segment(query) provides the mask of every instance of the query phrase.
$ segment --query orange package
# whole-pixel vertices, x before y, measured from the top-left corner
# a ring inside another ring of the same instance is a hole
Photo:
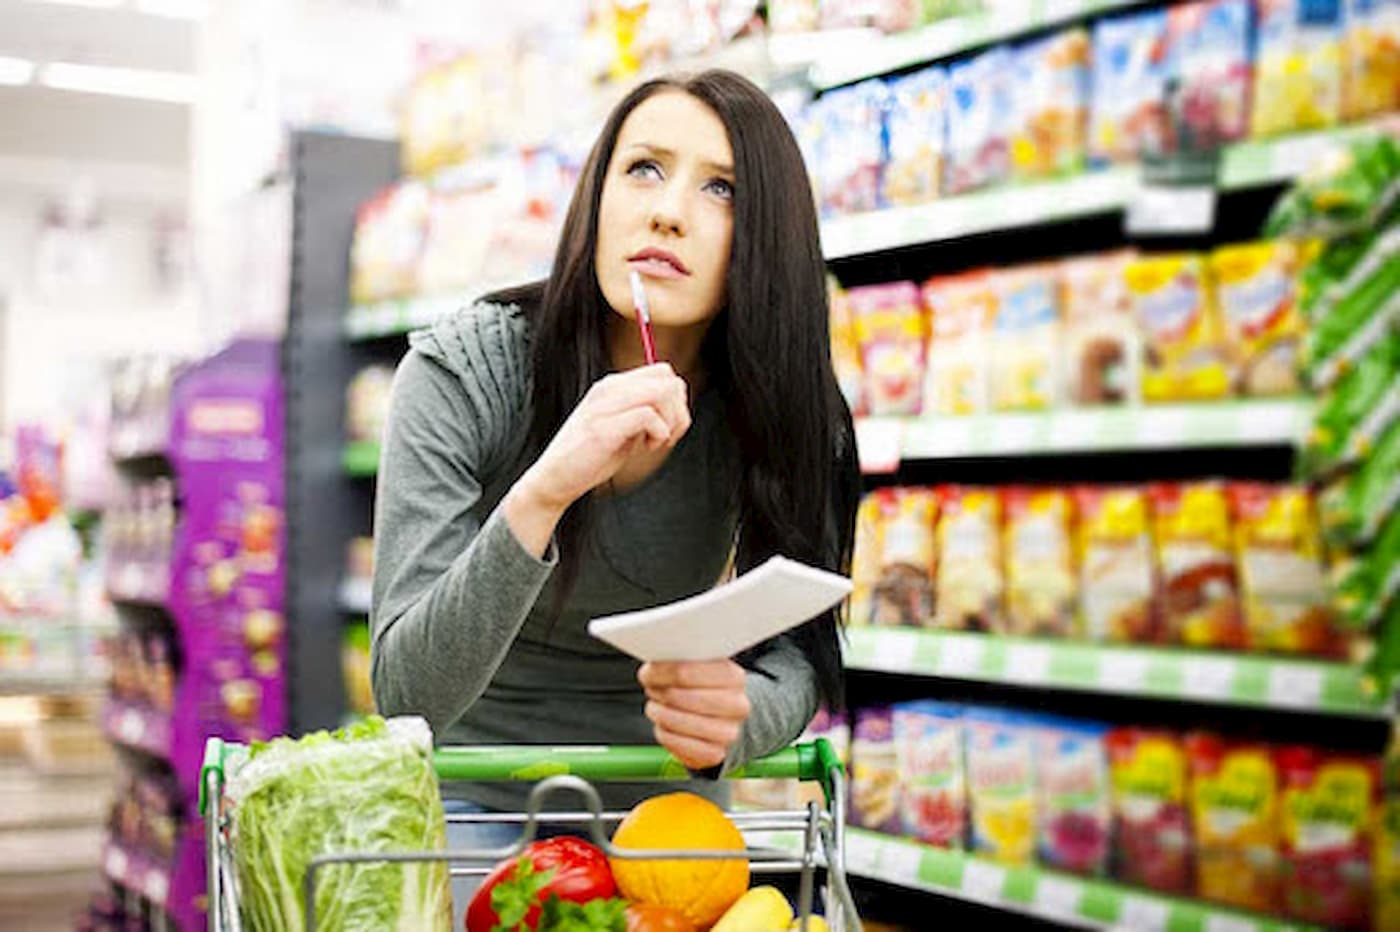
[[[931,624],[933,615],[934,581],[936,573],[935,526],[938,510],[937,494],[931,489],[904,488],[895,490],[881,490],[891,493],[882,512],[885,517],[881,541],[881,554],[878,578],[872,594],[872,623],[878,625],[922,626]]]
[[[988,334],[997,301],[985,270],[931,278],[924,284],[922,294],[929,315],[930,329],[923,411],[928,414],[965,415],[986,411],[988,406]]]
[[[1271,913],[1276,907],[1278,900],[1278,778],[1271,748],[1261,744],[1231,743],[1211,734],[1193,733],[1185,739],[1192,780],[1191,793],[1192,819],[1196,844],[1197,896],[1246,909]]]
[[[860,344],[864,378],[864,395],[868,414],[876,416],[912,415],[920,413],[925,372],[926,321],[917,286],[910,282],[893,282],[850,289],[847,294],[853,312]]]
[[[1143,335],[1145,356],[1142,377],[1142,396],[1147,402],[1217,399],[1229,394],[1230,378],[1224,332],[1202,255],[1184,253],[1141,257],[1128,262],[1124,274],[1136,318]]]
[[[1178,484],[1160,483],[1150,488],[1159,565],[1162,573],[1163,602],[1162,609],[1166,640],[1196,647],[1243,648],[1247,641],[1240,613],[1237,576],[1232,544],[1228,502],[1224,486],[1216,481]]]
[[[1328,654],[1337,650],[1328,603],[1321,541],[1308,488],[1297,485],[1272,485],[1260,483],[1233,483],[1229,488],[1237,560],[1243,597],[1243,612],[1250,646],[1254,649],[1295,653]]]
[[[1133,402],[1140,399],[1142,343],[1124,277],[1124,270],[1135,255],[1131,250],[1068,259],[1060,264],[1065,331],[1064,348],[1065,395],[1073,404],[1084,405]]]
[[[1004,491],[1005,522],[1003,550],[1006,564],[1007,628],[1011,634],[1069,637],[1076,635],[1078,590],[1074,567],[1071,532],[1073,507],[1070,494],[1066,490],[1023,487],[1013,487]]]
[[[1142,488],[1085,486],[1075,490],[1075,502],[1078,515],[1076,545],[1079,570],[1081,629],[1091,641],[1150,642],[1160,638],[1156,601],[1157,573],[1152,543],[1150,512],[1146,493]]]
[[[936,587],[935,627],[942,629],[1004,632],[1003,596],[1004,586],[1000,547],[1001,501],[996,489],[946,486],[939,489],[940,509],[937,530],[937,542],[940,564]]]

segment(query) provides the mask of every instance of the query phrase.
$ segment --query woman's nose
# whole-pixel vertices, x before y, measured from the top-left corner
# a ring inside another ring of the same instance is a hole
[[[683,235],[686,230],[684,206],[679,202],[683,196],[675,189],[679,186],[668,185],[666,189],[659,192],[652,206],[651,227],[654,232],[676,235]]]

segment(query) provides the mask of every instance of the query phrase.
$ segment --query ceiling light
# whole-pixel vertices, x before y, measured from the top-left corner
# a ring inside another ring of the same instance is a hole
[[[193,20],[200,20],[208,17],[210,5],[208,0],[135,0],[135,7],[140,13],[171,18]]]
[[[9,86],[20,86],[28,84],[32,79],[36,68],[35,63],[26,59],[4,56],[0,56],[0,85]]]
[[[114,67],[96,66],[59,62],[46,65],[40,72],[39,82],[47,87],[64,90],[119,96],[174,103],[192,103],[196,89],[196,78],[191,74]]]

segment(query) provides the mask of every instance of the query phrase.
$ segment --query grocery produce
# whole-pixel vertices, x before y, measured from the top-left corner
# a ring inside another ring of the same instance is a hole
[[[696,927],[683,913],[671,908],[653,904],[635,903],[628,906],[625,913],[626,932],[696,932]]]
[[[756,932],[760,930],[785,930],[793,921],[794,913],[785,896],[773,886],[758,886],[744,893],[720,918],[711,928],[710,932]]]
[[[531,843],[518,859],[502,862],[487,876],[473,897],[466,914],[466,932],[491,932],[500,923],[512,929],[521,922],[533,930],[539,925],[542,904],[552,896],[579,904],[612,897],[616,888],[606,856],[598,848],[579,838],[563,836]],[[495,890],[503,883],[522,880],[527,876],[536,881],[516,895],[512,917],[503,917],[495,907]]]

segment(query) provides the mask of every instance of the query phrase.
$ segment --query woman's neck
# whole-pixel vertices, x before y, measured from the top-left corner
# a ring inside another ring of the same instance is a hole
[[[705,377],[702,350],[709,322],[689,327],[654,327],[653,333],[658,360],[668,363],[690,385],[692,398],[703,385]],[[645,357],[636,323],[617,315],[612,315],[609,325],[608,336],[609,358],[613,371],[623,371],[645,365]]]

